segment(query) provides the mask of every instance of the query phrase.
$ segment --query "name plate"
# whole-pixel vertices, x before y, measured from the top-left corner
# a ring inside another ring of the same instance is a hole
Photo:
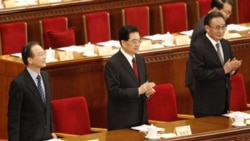
[[[9,1],[4,1],[4,4],[5,8],[11,8],[16,6],[15,1],[16,0],[7,0]]]
[[[175,127],[175,132],[177,136],[181,136],[192,135],[192,134],[191,130],[190,125],[185,125],[187,126],[183,126]]]
[[[152,49],[151,45],[152,47],[152,41],[150,40],[143,40],[140,45],[139,51],[140,50],[147,50]]]
[[[106,47],[101,46],[97,46],[98,52],[99,55],[102,56],[108,55],[112,55],[113,51],[112,53],[112,47],[110,46],[104,46]]]
[[[49,0],[40,0],[38,1],[40,5],[41,4],[49,3]]]
[[[70,60],[74,59],[73,52],[58,52],[59,60],[62,61],[66,60]]]
[[[190,44],[190,39],[188,35],[179,35],[175,36],[175,41],[176,45],[183,45]]]

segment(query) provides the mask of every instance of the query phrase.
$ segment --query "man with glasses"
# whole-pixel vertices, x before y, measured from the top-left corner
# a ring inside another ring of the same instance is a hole
[[[44,50],[38,43],[33,41],[26,44],[22,49],[22,59],[26,67],[19,75],[14,78],[10,85],[9,93],[8,116],[8,141],[38,141],[47,140],[52,138],[56,138],[53,127],[51,111],[51,95],[50,88],[49,77],[47,72],[40,70],[46,66],[46,55]]]
[[[219,11],[224,17],[226,21],[230,16],[232,12],[232,7],[233,1],[231,0],[212,0],[210,7],[210,11],[208,13],[215,11]],[[193,33],[191,37],[191,43],[190,47],[192,47],[192,44],[201,36],[207,33],[204,27],[204,22],[205,16],[201,18],[196,25],[193,30]],[[189,61],[190,63],[190,58],[189,56],[186,66],[186,71],[185,84],[189,89],[192,94],[192,86],[191,88],[193,82],[192,81],[194,76],[194,72],[193,74]]]
[[[229,42],[223,38],[226,28],[226,23],[224,17],[220,12],[215,11],[211,12],[205,17],[204,22],[206,33],[200,36],[191,46],[189,55],[191,68],[194,73],[192,79],[192,88],[193,88],[191,92],[193,100],[193,109],[195,117],[202,117],[206,116],[219,115],[227,113],[229,109],[230,96],[231,86],[230,79],[230,75],[233,75],[240,66],[242,61],[235,58],[231,49]]]
[[[210,7],[210,11],[208,13],[215,11],[218,11],[222,13],[225,19],[225,21],[226,19],[227,21],[232,13],[232,7],[233,1],[231,0],[212,0]],[[198,22],[195,27],[194,27],[192,36],[191,37],[191,44],[196,41],[198,37],[206,32],[204,28],[204,22],[205,16],[203,16]]]
[[[124,128],[130,128],[130,127],[148,123],[146,104],[146,100],[156,91],[154,89],[155,83],[148,81],[146,66],[144,58],[138,55],[137,53],[139,50],[141,39],[138,29],[132,25],[126,25],[121,28],[119,32],[119,41],[121,45],[121,49],[117,53],[112,56],[106,64],[104,72],[106,84],[108,95],[107,116],[108,120],[108,130],[112,130]]]

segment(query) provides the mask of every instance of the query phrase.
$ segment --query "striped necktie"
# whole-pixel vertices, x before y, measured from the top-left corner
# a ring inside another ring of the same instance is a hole
[[[37,87],[39,91],[41,97],[44,105],[46,104],[46,100],[44,91],[41,84],[41,76],[39,75],[36,77],[37,81]]]

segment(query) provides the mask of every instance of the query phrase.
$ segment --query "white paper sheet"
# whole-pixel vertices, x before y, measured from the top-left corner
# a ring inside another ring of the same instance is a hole
[[[9,54],[12,56],[22,58],[22,57],[21,53],[11,53],[13,54]]]
[[[102,42],[97,43],[97,45],[106,46],[110,46],[120,48],[121,46],[119,42],[119,41],[112,40],[108,40],[110,41]]]
[[[143,132],[147,132],[149,127],[152,125],[148,125],[144,124],[142,125],[131,127],[131,129],[136,130]],[[162,128],[157,127],[157,130],[160,132],[164,132],[165,130],[166,129]]]
[[[250,30],[250,27],[244,26],[242,25],[230,24],[228,25],[227,26],[227,30],[228,30],[231,31],[229,30],[241,31]]]
[[[235,116],[235,114],[239,113],[243,115],[245,119],[250,119],[250,114],[244,112],[236,111],[237,112],[226,113],[228,114],[223,114],[223,116],[231,118],[234,118]]]
[[[59,50],[67,51],[71,51],[75,52],[84,53],[85,52],[85,48],[81,46],[68,46],[70,47],[66,47],[56,48]]]
[[[153,34],[155,35],[145,36],[143,38],[151,40],[163,40],[161,41],[165,40],[165,38],[163,34]]]
[[[189,31],[183,31],[179,33],[181,34],[191,36],[192,36],[193,30],[187,30]]]

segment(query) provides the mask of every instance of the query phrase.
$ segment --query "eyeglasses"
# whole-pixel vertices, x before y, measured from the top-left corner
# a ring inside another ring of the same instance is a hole
[[[214,29],[218,31],[220,30],[224,30],[222,31],[226,30],[227,27],[225,25],[223,26],[209,26],[209,27]]]
[[[129,41],[129,40],[127,41],[135,45],[138,44],[140,44],[142,42],[141,39],[134,39]]]

